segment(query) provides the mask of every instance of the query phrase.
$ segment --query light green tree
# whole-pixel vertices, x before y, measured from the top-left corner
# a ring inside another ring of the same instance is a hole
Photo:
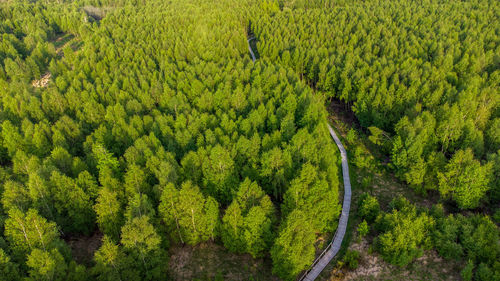
[[[481,165],[479,161],[475,159],[471,149],[464,150],[460,150],[455,153],[450,161],[446,166],[444,172],[438,173],[439,183],[439,191],[442,196],[446,198],[451,198],[456,201],[460,208],[465,209],[469,209],[477,207],[480,201],[488,190],[489,189],[490,173],[492,166],[491,162],[485,165]]]
[[[62,281],[67,280],[67,273],[68,267],[63,257],[56,248],[49,250],[45,251],[40,249],[33,249],[33,250],[28,257],[26,263],[29,268],[28,272],[30,276],[25,280],[34,281]]]
[[[99,192],[94,209],[96,213],[97,221],[99,228],[104,234],[109,236],[115,239],[118,239],[121,228],[124,222],[123,211],[120,201],[119,202],[117,193],[104,186]]]
[[[199,188],[189,181],[182,184],[181,190],[177,190],[171,183],[163,188],[159,210],[162,218],[167,225],[179,238],[182,242],[194,245],[200,242],[215,238],[219,212],[218,209],[218,203],[210,196],[206,197],[200,192]]]
[[[108,281],[118,281],[139,279],[140,273],[133,268],[134,260],[127,256],[121,246],[117,245],[113,242],[113,239],[108,236],[103,236],[102,245],[94,255],[95,266],[92,269],[92,273],[96,278],[97,280]]]
[[[314,241],[315,243],[315,234],[310,219],[306,214],[299,210],[295,210],[286,218],[281,227],[278,235],[271,250],[271,256],[273,263],[273,267],[272,272],[284,280],[294,280],[301,271],[305,269],[313,262],[315,254]]]
[[[136,260],[140,261],[141,266],[138,265],[134,266],[140,272],[143,279],[148,280],[165,280],[167,266],[165,256],[160,248],[161,240],[154,227],[149,221],[150,220],[148,216],[142,216],[131,219],[122,227],[121,238],[121,243],[128,254]]]
[[[252,182],[247,178],[241,184],[237,194],[233,201],[226,210],[222,220],[221,231],[221,238],[226,248],[232,251],[239,252],[246,252],[255,257],[262,255],[266,249],[268,249],[273,238],[272,225],[275,220],[274,208],[270,199],[262,190],[256,182]]]
[[[5,222],[5,236],[9,242],[12,250],[16,255],[21,256],[26,255],[34,249],[40,249],[44,251],[51,249],[58,239],[59,233],[55,223],[47,221],[46,219],[40,216],[36,210],[30,209],[25,213],[22,212],[16,209],[9,210],[9,216]]]
[[[318,168],[308,163],[304,164],[297,177],[291,182],[289,187],[284,196],[282,207],[283,214],[286,216],[294,210],[299,209],[310,217],[313,228],[316,232],[332,231],[336,224],[336,218],[338,217],[340,210],[339,204],[332,204],[332,202],[337,202],[338,194],[338,188],[330,185],[326,179],[325,174],[319,172]]]

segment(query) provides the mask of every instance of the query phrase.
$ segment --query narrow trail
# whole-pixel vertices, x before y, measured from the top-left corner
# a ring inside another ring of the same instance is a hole
[[[311,281],[315,280],[332,259],[336,256],[340,249],[344,236],[346,232],[350,209],[351,199],[351,187],[348,164],[347,157],[347,152],[335,132],[329,124],[327,124],[331,136],[334,140],[339,149],[341,154],[342,170],[344,186],[344,194],[342,211],[337,229],[333,239],[331,242],[309,268],[298,280],[303,281]],[[254,63],[256,59],[254,53],[250,45],[250,41],[256,38],[252,37],[247,40],[249,50]]]
[[[252,59],[253,63],[254,61],[255,63],[256,59],[255,55],[250,45],[250,41],[256,39],[255,37],[252,37],[248,39],[247,42],[248,42],[248,46]]]
[[[346,232],[350,209],[351,199],[351,187],[347,157],[347,153],[340,140],[330,125],[328,125],[331,137],[333,138],[339,149],[341,154],[344,189],[344,195],[342,211],[336,232],[332,241],[315,261],[311,266],[309,270],[304,273],[299,280],[312,281],[316,279],[326,266],[336,255],[340,250],[343,239]]]

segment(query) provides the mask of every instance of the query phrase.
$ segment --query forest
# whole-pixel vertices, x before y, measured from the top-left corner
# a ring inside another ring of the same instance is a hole
[[[179,244],[189,248],[209,241],[223,246],[227,251],[269,261],[274,279],[294,280],[314,262],[320,247],[318,241],[335,233],[341,209],[342,183],[339,153],[328,132],[328,104],[339,100],[355,117],[376,148],[388,158],[390,171],[422,197],[437,195],[440,202],[424,210],[403,197],[397,197],[383,210],[376,197],[362,193],[355,216],[363,220],[357,232],[374,236],[373,248],[386,262],[404,267],[432,249],[445,259],[461,261],[464,265],[461,275],[464,280],[500,280],[500,2],[493,0],[427,0],[419,2],[408,0],[279,0],[110,0],[38,1],[11,0],[0,3],[0,248],[0,280],[171,280],[169,249]],[[98,237],[98,247],[87,262],[80,262],[69,241],[76,237]],[[250,59],[247,39],[255,35],[257,60]]]
[[[261,55],[292,69],[315,90],[322,93],[326,98],[340,100],[354,113],[362,126],[370,131],[375,143],[390,156],[397,175],[410,186],[422,192],[436,191],[446,200],[451,200],[461,209],[473,209],[488,203],[495,204],[500,200],[499,164],[500,134],[499,88],[500,80],[500,52],[498,27],[500,6],[498,1],[425,1],[425,5],[412,1],[355,1],[352,5],[347,1],[289,1],[280,13],[256,13],[253,26],[258,39],[258,49]]]

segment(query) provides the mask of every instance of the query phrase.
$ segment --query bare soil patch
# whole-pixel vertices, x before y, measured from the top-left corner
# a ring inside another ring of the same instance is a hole
[[[51,74],[52,73],[48,72],[44,74],[43,74],[40,79],[32,81],[32,86],[38,88],[42,88],[47,87],[50,81],[51,75]]]
[[[169,268],[170,274],[173,280],[248,280],[280,280],[271,275],[271,262],[269,258],[254,259],[249,254],[235,254],[228,251],[221,246],[211,242],[206,242],[195,246],[179,245],[172,246],[169,251],[170,255]]]
[[[94,256],[94,253],[98,250],[102,243],[103,234],[99,232],[95,232],[90,236],[80,236],[70,237],[66,239],[66,243],[70,246],[72,253],[73,257],[77,263],[88,265],[90,265]]]

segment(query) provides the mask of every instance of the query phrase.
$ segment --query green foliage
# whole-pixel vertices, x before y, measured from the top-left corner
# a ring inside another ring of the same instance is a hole
[[[34,249],[41,249],[45,251],[55,246],[54,244],[58,241],[59,234],[55,223],[51,222],[40,216],[36,210],[30,209],[25,213],[16,209],[9,210],[9,216],[5,223],[5,235],[10,245],[12,252],[17,256],[23,256],[29,253]]]
[[[464,281],[471,281],[473,276],[474,264],[472,261],[469,261],[466,266],[462,269],[461,273],[461,277],[462,277]]]
[[[466,174],[478,176],[476,184],[463,179],[453,183],[453,178],[437,176],[450,173],[456,163],[454,155],[462,151],[472,150],[474,162],[483,163],[488,154],[498,150],[500,124],[498,110],[500,104],[498,96],[500,76],[498,65],[498,43],[494,28],[498,23],[499,3],[490,0],[456,1],[428,1],[421,3],[403,0],[345,1],[320,1],[286,0],[281,2],[283,9],[279,12],[270,13],[263,8],[252,14],[252,28],[258,40],[257,48],[262,59],[277,61],[293,70],[312,87],[329,97],[342,101],[354,113],[362,127],[370,131],[369,140],[389,152],[398,176],[418,190],[434,189],[438,186],[456,186],[458,193],[466,186],[471,188],[470,193],[452,196],[445,192],[442,197],[456,201],[461,208],[475,208],[478,202],[486,197],[485,191],[499,185],[485,180],[483,171],[474,164]]]
[[[99,192],[94,209],[97,215],[97,223],[100,229],[104,234],[114,238],[118,239],[120,230],[124,222],[123,213],[120,201],[119,201],[117,193],[108,189],[109,188],[102,188]]]
[[[226,209],[223,219],[222,217],[221,238],[226,248],[231,251],[238,252],[244,252],[246,249],[246,242],[243,236],[244,223],[244,219],[241,213],[241,208],[238,203],[234,202]]]
[[[493,218],[494,222],[498,224],[499,222],[500,224],[500,208],[496,209],[496,210],[492,218]]]
[[[93,229],[94,214],[88,194],[79,186],[76,183],[73,179],[54,171],[51,175],[49,185],[50,183],[54,200],[53,204],[57,212],[55,215],[58,225],[62,226],[65,231],[72,232],[79,232],[87,234]]]
[[[425,213],[418,212],[416,207],[403,198],[396,198],[391,203],[393,209],[391,213],[385,213],[377,218],[377,227],[381,234],[376,239],[376,248],[385,260],[395,265],[404,266],[422,255],[424,249],[428,249],[432,247],[432,242],[430,234],[435,225],[434,219]]]
[[[360,196],[358,213],[360,217],[364,219],[368,222],[374,222],[380,212],[380,206],[378,202],[377,198],[367,193],[365,193]]]
[[[234,164],[229,152],[221,146],[217,146],[212,148],[207,160],[202,163],[202,168],[205,180],[204,184],[211,190],[210,194],[214,194],[220,203],[232,200],[232,194],[234,191],[234,187],[238,181],[235,177]]]
[[[271,256],[273,263],[273,274],[275,274],[284,280],[294,280],[298,274],[314,261],[315,251],[313,244],[315,240],[315,235],[312,229],[312,225],[305,214],[299,210],[296,210],[289,214],[287,218],[281,227],[278,235],[271,250]]]
[[[336,223],[340,210],[340,205],[330,203],[335,202],[338,197],[338,188],[330,186],[325,174],[318,173],[318,168],[310,164],[305,164],[300,171],[298,176],[290,184],[290,186],[284,196],[282,207],[283,214],[286,216],[294,210],[300,210],[310,218],[315,232],[319,232],[332,231]]]
[[[459,150],[452,158],[445,168],[445,173],[438,173],[439,181],[439,191],[443,197],[451,197],[457,202],[460,208],[467,209],[478,207],[480,201],[489,188],[488,184],[490,179],[491,164],[481,165],[480,162],[474,159],[472,151],[469,149],[465,151]]]
[[[22,2],[15,0],[0,6],[2,44],[0,48],[0,163],[2,167],[2,209],[7,213],[5,237],[9,244],[7,252],[19,266],[20,279],[28,275],[27,256],[36,248],[44,251],[36,255],[55,262],[59,258],[50,251],[56,247],[67,265],[60,275],[68,279],[84,279],[86,270],[73,264],[63,241],[56,239],[59,231],[66,239],[103,232],[107,239],[98,255],[92,277],[99,280],[156,279],[165,272],[164,254],[170,241],[194,245],[207,240],[222,241],[229,249],[259,257],[268,255],[279,225],[297,207],[314,219],[313,229],[319,232],[334,231],[339,210],[337,152],[326,127],[327,114],[322,99],[292,70],[276,61],[260,60],[254,63],[248,57],[247,31],[253,15],[262,9],[269,15],[280,14],[279,1],[228,0],[216,1],[136,1],[122,0],[57,2],[51,1]],[[15,230],[14,219],[24,220],[32,212],[53,229],[55,242],[45,249],[38,244],[30,246]],[[139,224],[152,237],[162,234],[168,239],[150,249],[141,244],[131,247],[130,234]],[[281,203],[287,206],[286,214],[277,214]],[[296,199],[288,189],[304,191]],[[147,264],[130,262],[135,258],[143,261]],[[314,178],[307,179],[307,172],[314,173]],[[224,214],[221,224],[219,214],[222,210]]]
[[[462,273],[471,278],[475,267],[475,279],[482,280],[481,278],[489,278],[489,280],[494,280],[492,276],[499,273],[498,268],[498,259],[500,256],[500,247],[498,243],[500,232],[494,223],[487,217],[479,215],[468,217],[461,215],[451,215],[445,218],[438,219],[436,229],[433,234],[434,244],[440,255],[446,258],[450,258],[467,260],[470,261]]]
[[[3,279],[6,280],[10,280],[14,281],[21,280],[19,272],[18,266],[16,263],[12,262],[10,257],[7,255],[3,249],[0,249],[0,273]]]
[[[104,170],[105,169],[109,169],[115,172],[118,172],[119,168],[119,163],[117,159],[110,153],[109,153],[103,145],[99,144],[95,144],[92,149],[93,154],[94,154],[97,161],[97,163],[96,168],[100,171]]]
[[[500,150],[495,153],[491,154],[488,155],[488,159],[491,166],[492,164],[491,184],[492,188],[489,191],[488,198],[491,203],[495,206],[495,202],[496,203],[500,202]]]
[[[241,185],[235,198],[226,210],[222,219],[221,230],[221,238],[226,248],[232,251],[239,252],[246,252],[255,257],[263,255],[265,250],[269,249],[273,238],[272,226],[275,219],[274,208],[270,199],[255,182],[246,179]]]
[[[149,221],[149,216],[142,216],[131,219],[122,227],[121,238],[121,242],[127,255],[129,255],[135,261],[132,266],[144,280],[166,280],[166,270],[167,266],[164,254],[160,247],[161,239],[154,227]]]
[[[358,233],[360,238],[362,238],[366,236],[369,232],[369,227],[366,220],[364,220],[358,225],[357,230]]]
[[[255,1],[251,0],[183,1],[20,1],[5,2],[0,8],[0,87],[0,157],[5,248],[0,254],[0,268],[12,279],[88,280],[85,267],[75,265],[60,234],[69,239],[97,231],[106,234],[91,271],[96,280],[156,280],[166,278],[166,243],[160,237],[192,245],[218,237],[229,250],[265,257],[270,249],[274,272],[284,279],[292,279],[313,261],[315,233],[334,232],[339,211],[337,152],[326,127],[325,97],[338,99],[346,103],[370,134],[369,140],[389,154],[398,176],[417,189],[437,189],[444,198],[453,200],[461,209],[473,209],[485,203],[496,206],[499,196],[499,84],[497,27],[499,2],[490,0],[413,2],[401,0],[353,1]],[[392,213],[380,215],[380,206],[375,198],[364,194],[360,205],[360,236],[369,230],[367,223],[378,222],[372,230],[379,231],[378,244],[383,257],[396,264],[407,264],[429,246],[429,237],[439,242],[438,251],[445,257],[473,260],[469,275],[479,280],[498,278],[497,250],[485,251],[485,245],[499,238],[488,221],[474,218],[468,223],[454,221],[432,212],[439,224],[433,232],[433,219],[401,200],[394,201]],[[362,149],[355,149],[353,163],[363,172],[376,166],[375,158]],[[261,58],[254,63],[249,59],[246,29],[253,35]],[[40,77],[50,77],[46,86],[37,87]],[[370,186],[372,178],[367,172],[363,185]],[[356,137],[353,130],[346,137],[351,144]],[[91,16],[106,17],[97,23]],[[220,223],[219,211],[225,212]]]
[[[496,119],[491,120],[489,124],[488,123],[488,128],[486,132],[486,138],[487,142],[486,143],[491,149],[493,151],[499,147],[500,147],[500,117],[494,118]]]
[[[387,133],[380,129],[374,126],[371,126],[367,128],[370,132],[370,136],[368,136],[368,139],[374,144],[382,148],[386,151],[390,151],[391,147],[391,145],[390,138]]]
[[[135,262],[131,257],[127,256],[122,248],[118,245],[114,244],[113,240],[107,236],[103,236],[102,244],[98,251],[95,252],[94,256],[94,260],[96,264],[92,269],[92,274],[95,275],[97,280],[115,281],[118,280],[133,280],[140,277],[138,271],[134,270],[133,266]]]
[[[66,271],[68,269],[63,257],[55,248],[50,251],[46,251],[38,249],[34,249],[28,257],[26,263],[30,269],[28,270],[29,276],[26,280],[61,280],[67,280]]]
[[[352,250],[348,250],[344,256],[343,259],[344,263],[350,268],[348,269],[355,269],[358,267],[359,257],[360,259],[360,254],[358,251]]]
[[[96,255],[92,276],[99,280],[159,279],[165,277],[164,254],[166,245],[154,242],[160,231],[168,231],[167,236],[191,244],[216,238],[220,234],[227,247],[241,239],[240,251],[259,257],[267,254],[275,236],[278,222],[271,198],[278,204],[305,163],[313,165],[322,191],[328,191],[321,208],[330,200],[337,201],[336,152],[325,128],[326,112],[320,99],[291,70],[268,61],[253,63],[249,59],[245,32],[251,10],[264,9],[269,15],[281,12],[277,1],[261,2],[232,0],[201,2],[196,0],[163,2],[121,0],[90,4],[86,1],[66,2],[28,2],[12,1],[1,6],[0,84],[2,88],[0,123],[0,162],[6,174],[2,179],[2,210],[9,214],[5,221],[5,236],[8,243],[8,253],[19,266],[19,278],[87,280],[86,269],[72,262],[68,249],[58,237],[60,233],[69,239],[98,231],[105,234],[104,244]],[[241,215],[235,224],[225,217],[226,225],[238,225],[237,236],[227,234],[227,227],[219,227],[219,206],[228,206],[225,214],[239,208]],[[332,230],[339,208],[337,203],[315,227],[323,231]],[[38,238],[31,225],[43,227]],[[308,204],[319,198],[318,194],[307,198]],[[93,16],[107,17],[96,23]],[[5,267],[10,271],[10,261],[6,258]],[[48,80],[46,85],[39,87],[43,78]]]
[[[189,181],[182,184],[181,190],[177,190],[171,183],[163,188],[159,210],[163,220],[169,229],[170,234],[173,239],[179,238],[182,243],[193,245],[211,238],[212,240],[216,235],[217,227],[219,223],[219,214],[218,203],[210,196],[206,197],[200,192],[199,188]]]
[[[151,218],[155,217],[156,213],[150,201],[146,195],[142,194],[135,194],[133,197],[129,199],[129,203],[125,211],[125,216],[126,220],[131,220],[136,217],[147,216]]]
[[[348,143],[352,145],[353,144],[355,143],[358,138],[358,136],[356,130],[353,128],[351,128],[347,133],[345,138]]]

